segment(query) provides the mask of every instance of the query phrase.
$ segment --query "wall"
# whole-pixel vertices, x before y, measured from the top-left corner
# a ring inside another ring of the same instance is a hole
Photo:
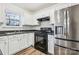
[[[28,19],[29,21],[31,17],[31,13],[26,10],[23,9],[9,3],[10,4],[6,3],[3,3],[5,4],[0,4],[0,14],[2,17],[3,18],[0,17],[0,20],[3,20],[4,24],[0,26],[0,30],[21,30],[29,28],[30,27],[23,28],[25,27],[19,26],[21,27],[8,27],[5,25],[6,21],[6,20],[5,17],[6,19],[5,14],[5,10],[13,11],[14,12],[21,15],[22,17],[21,23],[22,21],[21,25],[22,24],[28,21]],[[25,20],[26,20],[26,21],[25,22]]]

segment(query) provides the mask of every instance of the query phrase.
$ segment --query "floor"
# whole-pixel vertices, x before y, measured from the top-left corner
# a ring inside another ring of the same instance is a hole
[[[39,51],[32,47],[25,49],[15,54],[18,55],[47,55]]]

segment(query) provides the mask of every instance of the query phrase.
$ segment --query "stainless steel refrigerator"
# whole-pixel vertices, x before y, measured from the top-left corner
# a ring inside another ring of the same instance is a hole
[[[77,6],[72,6],[74,7],[65,8],[60,10],[56,10],[54,14],[55,18],[55,50],[54,51],[56,52],[53,52],[57,55],[78,55],[79,53],[79,42],[78,38],[75,38],[79,35],[76,35],[76,31],[77,33],[76,28],[78,31],[79,29],[77,29],[78,25],[77,28],[75,24],[76,24],[75,22],[74,24],[75,19],[73,14],[75,13],[76,15],[75,11],[78,7],[79,9],[79,6],[75,7]],[[78,21],[77,24],[78,22],[79,23]]]

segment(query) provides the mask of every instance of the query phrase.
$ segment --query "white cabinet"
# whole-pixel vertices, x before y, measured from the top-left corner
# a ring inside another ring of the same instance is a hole
[[[54,11],[53,9],[50,13],[50,24],[54,24],[55,22],[55,18],[53,17],[55,17],[54,12]]]
[[[4,55],[9,55],[7,54],[11,55],[9,54],[14,54],[32,45],[34,45],[34,33],[27,33],[23,34],[19,34],[15,35],[5,36],[0,37],[0,48],[2,52]]]
[[[34,45],[34,33],[27,33],[23,34],[20,34],[16,35],[18,40],[19,47],[19,51],[28,47],[32,45]]]
[[[34,33],[25,33],[27,34],[23,34],[23,36],[25,43],[25,47],[28,47],[32,45],[34,46]]]
[[[52,35],[48,35],[48,52],[52,54],[54,54],[54,36]]]
[[[26,38],[27,39],[24,35],[25,34],[20,34],[19,36],[18,34],[19,44],[18,42],[19,46],[19,50],[21,50],[27,48],[26,40],[27,42]]]
[[[3,54],[3,55],[7,55],[8,53],[8,42],[7,37],[3,36],[1,37],[0,38],[0,48]]]
[[[29,37],[28,35],[28,40],[29,46],[32,45],[34,46],[34,33],[28,33]]]
[[[23,38],[25,42],[25,46],[26,48],[29,47],[29,42],[28,44],[29,41],[28,36],[29,38],[28,33],[24,34],[23,33]]]
[[[17,34],[19,35],[15,35],[9,36],[9,54],[13,54],[20,51],[21,50],[25,48],[25,39],[23,38],[23,34]]]
[[[34,45],[34,33],[27,33],[25,34],[20,34],[16,35],[8,36],[9,42],[9,54],[13,54],[22,50],[23,49],[24,49],[32,45]]]
[[[17,52],[18,52],[19,48],[19,43],[17,37],[17,35],[11,35],[13,36],[9,36],[9,54],[13,54]]]

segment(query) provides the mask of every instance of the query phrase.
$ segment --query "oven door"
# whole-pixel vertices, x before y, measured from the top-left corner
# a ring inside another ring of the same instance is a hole
[[[48,50],[46,49],[48,48],[47,41],[47,35],[41,35],[43,34],[39,35],[36,34],[35,37],[35,42],[34,47],[39,50],[45,53],[47,53]]]

